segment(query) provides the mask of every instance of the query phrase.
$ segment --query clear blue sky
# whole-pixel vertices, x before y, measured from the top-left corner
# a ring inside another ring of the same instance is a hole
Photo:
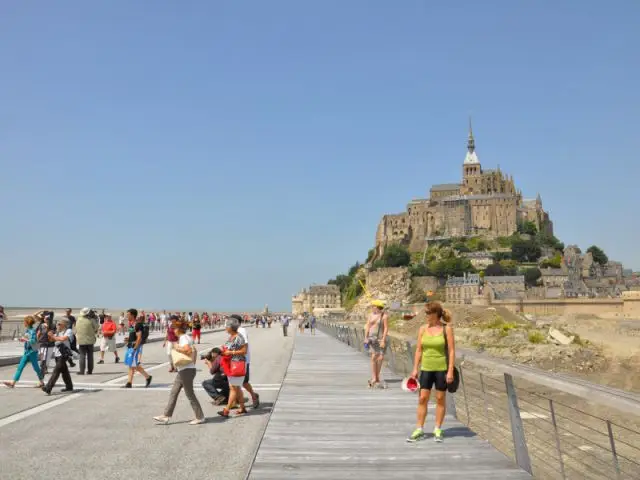
[[[312,283],[323,283],[367,255],[381,214],[403,211],[409,199],[426,196],[431,183],[458,182],[465,153],[468,114],[473,116],[478,156],[485,168],[499,167],[513,176],[527,198],[540,192],[561,240],[585,248],[594,243],[629,267],[640,268],[636,206],[639,167],[640,97],[640,4],[637,0],[556,2],[468,1],[457,2],[352,0],[310,1],[62,1],[52,2],[4,2],[0,8],[0,157],[2,219],[0,241],[0,303],[11,305],[55,304],[244,309],[263,307],[289,308],[291,294]]]

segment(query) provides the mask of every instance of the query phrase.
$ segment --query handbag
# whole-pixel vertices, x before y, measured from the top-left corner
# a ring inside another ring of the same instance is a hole
[[[242,377],[246,376],[246,364],[245,360],[231,360],[229,367],[229,374],[226,376],[235,377]]]
[[[447,384],[447,391],[450,393],[455,393],[459,386],[460,380],[458,368],[454,365],[453,374],[454,377],[452,382]],[[447,372],[449,367],[449,358],[448,345],[446,333],[446,324],[443,328],[445,355],[447,367]]]
[[[171,352],[171,356],[173,364],[178,368],[183,367],[194,362],[193,357],[173,349]]]

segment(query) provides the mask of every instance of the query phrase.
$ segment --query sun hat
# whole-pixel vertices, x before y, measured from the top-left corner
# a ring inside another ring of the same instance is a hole
[[[88,307],[85,307],[81,309],[80,314],[82,316],[88,316],[91,311],[92,310]]]
[[[403,390],[407,392],[414,392],[418,391],[420,387],[419,383],[416,378],[408,377],[402,380],[402,390]]]
[[[372,306],[374,306],[380,308],[384,308],[386,304],[383,300],[380,300],[376,299],[371,302]]]

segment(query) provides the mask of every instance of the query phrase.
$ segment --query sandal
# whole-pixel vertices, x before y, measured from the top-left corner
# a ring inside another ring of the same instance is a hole
[[[222,410],[217,412],[218,414],[219,415],[225,418],[228,418],[229,416],[229,409],[225,408]]]
[[[2,382],[7,388],[15,388],[15,384],[9,381],[6,381]]]
[[[237,417],[245,415],[248,413],[246,409],[246,408],[242,407],[244,408],[239,408],[236,412],[234,416],[235,417]]]

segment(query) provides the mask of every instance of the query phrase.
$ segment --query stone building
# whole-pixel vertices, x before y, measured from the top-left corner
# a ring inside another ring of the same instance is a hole
[[[539,230],[552,234],[552,225],[548,213],[543,210],[540,194],[534,201],[523,200],[521,192],[517,190],[512,176],[504,174],[499,168],[491,170],[482,168],[475,149],[475,141],[470,123],[466,155],[462,165],[462,183],[432,185],[427,199],[417,199],[410,201],[405,212],[383,216],[376,233],[376,257],[382,255],[385,246],[391,243],[401,243],[407,245],[411,252],[423,251],[428,241],[446,238],[478,235],[493,238],[500,236],[508,236],[516,232],[518,222],[528,220],[534,222]]]
[[[525,279],[524,275],[518,275],[514,276],[484,276],[484,288],[489,291],[490,295],[494,299],[524,298],[525,294]]]
[[[306,312],[313,313],[314,309],[332,309],[341,308],[341,298],[340,291],[337,285],[314,285],[306,289],[304,289],[292,298],[292,311],[293,315],[298,315]]]
[[[462,277],[449,277],[446,282],[445,286],[446,300],[447,303],[460,304],[471,304],[473,299],[482,293],[479,274],[466,274]]]
[[[556,298],[560,297],[571,298],[589,297],[593,298],[600,297],[615,297],[620,296],[622,292],[628,290],[623,274],[623,265],[619,262],[610,261],[605,264],[601,265],[594,261],[591,253],[582,254],[581,250],[575,245],[570,245],[565,248],[562,260],[561,268],[551,268],[541,269],[541,276],[546,298]]]

